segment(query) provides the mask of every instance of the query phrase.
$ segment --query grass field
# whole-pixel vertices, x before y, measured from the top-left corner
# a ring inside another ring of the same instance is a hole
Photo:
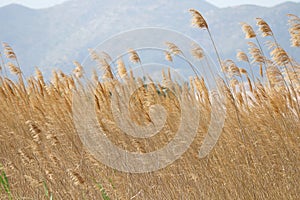
[[[218,81],[225,97],[227,113],[222,133],[216,145],[207,157],[200,159],[197,154],[206,134],[210,120],[211,106],[209,92],[200,74],[191,78],[185,94],[194,103],[199,105],[201,114],[199,126],[196,137],[187,152],[171,165],[157,171],[138,174],[121,172],[108,167],[95,159],[83,145],[77,133],[72,114],[72,98],[74,93],[82,89],[80,83],[87,79],[84,75],[84,68],[76,61],[73,73],[67,74],[60,71],[53,71],[52,81],[45,81],[42,73],[36,68],[36,77],[24,77],[16,56],[11,46],[3,42],[2,67],[0,81],[0,199],[215,199],[300,199],[300,82],[300,65],[296,58],[292,58],[281,48],[268,24],[263,19],[257,18],[257,25],[260,31],[255,33],[252,27],[245,23],[240,24],[249,43],[249,52],[238,51],[237,58],[248,66],[247,70],[239,67],[233,60],[224,60],[219,57],[219,64],[226,78]],[[143,88],[143,79],[133,76],[122,62],[118,62],[118,75],[113,74],[108,60],[92,53],[93,58],[101,65],[103,77],[98,79],[96,71],[90,81],[95,87],[93,91],[99,125],[107,132],[107,137],[121,148],[134,152],[151,152],[163,147],[174,137],[180,120],[180,110],[176,96],[165,92],[159,83],[153,83]],[[130,86],[142,86],[132,101],[132,122],[142,125],[152,123],[148,113],[151,105],[159,103],[165,107],[168,117],[164,126],[160,133],[149,139],[141,139],[128,136],[117,127],[112,114],[111,101],[111,92],[116,85],[121,84],[120,77]],[[300,19],[294,15],[289,15],[289,22],[291,38],[291,45],[300,48]],[[215,45],[207,23],[199,12],[191,10],[193,26],[209,33],[208,37]],[[179,54],[181,50],[170,44],[166,58],[171,61],[172,56]],[[137,62],[141,59],[133,49],[130,53],[133,62]],[[165,71],[162,79],[172,84],[172,77]],[[194,52],[194,56],[202,60],[201,48]],[[259,37],[266,37],[270,42],[266,44],[259,43]],[[16,81],[11,80],[5,75],[10,72],[16,76]],[[180,95],[184,91],[183,86],[178,85],[176,90]],[[269,52],[262,52],[261,45],[269,46]],[[255,71],[261,72],[257,77]]]

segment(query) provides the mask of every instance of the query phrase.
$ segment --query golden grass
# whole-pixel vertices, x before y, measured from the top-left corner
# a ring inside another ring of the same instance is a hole
[[[60,71],[54,71],[51,82],[45,82],[42,73],[36,68],[36,77],[30,77],[25,81],[15,54],[9,44],[4,44],[9,69],[18,77],[18,81],[13,81],[2,75],[0,79],[0,161],[8,178],[12,199],[49,199],[51,195],[56,199],[143,199],[300,199],[300,146],[300,113],[299,108],[300,86],[298,77],[300,76],[300,65],[295,61],[275,42],[270,58],[264,55],[258,44],[250,43],[250,52],[253,62],[248,58],[247,54],[239,52],[238,57],[249,64],[250,69],[261,67],[260,78],[251,73],[250,78],[247,71],[239,67],[231,59],[221,63],[223,71],[230,84],[223,87],[226,98],[227,114],[224,128],[218,143],[207,157],[199,159],[198,152],[207,131],[211,113],[210,100],[205,83],[201,77],[191,77],[188,95],[193,96],[197,95],[197,102],[200,106],[201,117],[197,136],[188,151],[179,159],[170,166],[155,172],[138,174],[119,172],[104,165],[95,159],[86,149],[77,135],[72,116],[72,92],[80,90],[80,78],[84,77],[84,69],[77,61],[72,75],[67,75]],[[170,93],[165,96],[162,86],[152,83],[147,88],[141,87],[136,96],[131,99],[132,120],[139,124],[152,123],[148,113],[150,105],[161,103],[167,110],[168,118],[164,127],[159,134],[149,139],[136,139],[125,134],[115,125],[111,108],[111,93],[113,86],[121,82],[114,76],[108,62],[108,55],[97,55],[91,52],[93,58],[98,61],[104,72],[105,80],[100,82],[95,72],[93,82],[96,86],[94,93],[99,124],[107,133],[107,137],[117,145],[129,151],[148,152],[156,150],[167,144],[174,136],[180,116],[180,110],[176,97]],[[121,59],[118,64],[118,73],[132,85],[143,85],[143,80],[139,77],[134,78]],[[299,23],[297,16],[292,15],[291,27],[292,42],[295,47],[299,45]],[[193,22],[198,27],[208,29],[208,25],[200,13],[191,9],[195,18]],[[265,21],[258,19],[258,25],[265,36],[274,35]],[[171,51],[166,53],[167,59],[172,62],[172,49],[181,52],[175,44],[168,43]],[[257,37],[255,33],[249,33],[250,28],[243,23],[247,38]],[[0,185],[0,199],[5,199],[10,197]],[[137,52],[130,50],[133,62],[140,62]],[[195,56],[204,57],[198,46],[194,51]],[[170,75],[163,74],[164,81],[172,82]]]

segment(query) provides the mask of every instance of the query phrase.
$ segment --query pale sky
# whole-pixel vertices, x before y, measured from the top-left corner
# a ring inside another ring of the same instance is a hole
[[[246,4],[252,4],[264,6],[273,6],[280,3],[287,1],[288,0],[205,0],[219,7],[224,7],[237,5]],[[66,1],[68,0],[0,0],[0,7],[13,3],[16,3],[24,5],[28,7],[35,8],[44,8],[52,6]],[[289,0],[291,1],[300,2],[300,0]]]
[[[14,3],[19,4],[21,4],[28,7],[33,8],[44,8],[56,5],[62,3],[68,0],[0,0],[0,7],[3,6]]]

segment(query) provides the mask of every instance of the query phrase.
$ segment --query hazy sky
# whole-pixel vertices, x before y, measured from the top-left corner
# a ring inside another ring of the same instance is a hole
[[[300,2],[300,0],[207,0],[207,2],[209,2],[217,6],[222,7],[238,5],[245,4],[253,4],[263,6],[273,6],[279,4],[283,2],[289,1]]]
[[[222,7],[238,5],[243,4],[254,4],[264,6],[271,6],[287,1],[287,0],[239,0],[206,0],[209,2],[217,6]],[[21,4],[32,8],[43,8],[59,4],[68,0],[0,0],[0,7],[8,4],[15,3]],[[292,0],[290,1],[300,2],[300,0]]]
[[[66,1],[67,0],[0,0],[0,6],[3,6],[8,4],[15,3],[24,5],[28,7],[35,8],[42,8],[49,7],[54,5],[59,4]]]

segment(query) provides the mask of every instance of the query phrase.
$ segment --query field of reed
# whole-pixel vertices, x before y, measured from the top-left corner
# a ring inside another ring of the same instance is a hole
[[[99,55],[95,52],[91,52],[91,57],[100,65],[102,77],[98,77],[99,72],[94,72],[93,78],[85,77],[84,67],[74,61],[74,72],[67,74],[59,70],[53,72],[51,81],[47,81],[39,69],[35,69],[35,76],[24,77],[15,52],[9,44],[4,43],[1,57],[0,98],[0,199],[177,199],[300,199],[300,78],[300,64],[281,47],[267,22],[257,17],[258,33],[247,23],[240,23],[249,47],[248,52],[238,51],[237,56],[238,63],[231,60],[225,60],[220,57],[208,25],[203,17],[198,11],[191,9],[192,24],[201,31],[208,31],[208,37],[215,49],[223,79],[217,80],[223,92],[227,112],[224,126],[218,142],[208,156],[199,159],[198,151],[207,132],[211,113],[211,99],[205,81],[197,71],[186,86],[175,84],[169,72],[162,72],[164,82],[174,85],[176,93],[186,95],[192,103],[199,104],[200,121],[196,136],[190,147],[180,158],[170,165],[157,171],[145,173],[125,173],[108,167],[100,162],[88,151],[79,138],[73,118],[72,100],[75,93],[85,88],[82,83],[86,80],[94,86],[92,90],[99,124],[106,132],[109,139],[118,146],[131,152],[151,152],[163,147],[173,138],[177,130],[181,112],[176,95],[167,91],[159,83],[153,82],[144,87],[143,78],[134,76],[121,59],[117,63],[117,74],[113,71],[107,55]],[[131,137],[122,132],[115,123],[111,104],[112,89],[117,85],[124,84],[122,77],[128,87],[137,85],[140,89],[131,101],[132,121],[140,125],[146,125],[152,122],[149,112],[150,106],[158,103],[164,106],[167,113],[167,120],[159,134],[147,139]],[[288,22],[291,44],[296,48],[300,48],[300,18],[290,13]],[[172,62],[172,57],[181,54],[181,50],[174,43],[168,43],[169,51],[166,52],[166,59]],[[141,59],[135,50],[129,50],[131,61],[139,63]],[[200,46],[191,51],[196,58],[202,59],[204,55]],[[266,44],[260,42],[261,36],[269,40]],[[8,78],[7,73],[12,73],[16,78],[12,79]],[[269,51],[261,50],[266,45]],[[238,67],[242,63],[245,68]]]

